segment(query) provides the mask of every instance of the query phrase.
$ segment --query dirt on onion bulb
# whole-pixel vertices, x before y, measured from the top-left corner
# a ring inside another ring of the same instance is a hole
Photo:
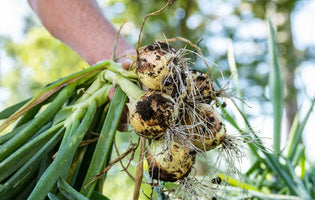
[[[176,55],[176,50],[168,45],[167,43],[157,42],[153,44],[146,46],[140,53],[137,59],[137,67],[136,71],[139,79],[142,84],[151,89],[156,90],[161,90],[163,81],[169,74],[170,70],[168,67],[169,64]]]
[[[220,145],[226,136],[226,130],[224,125],[219,115],[213,108],[213,107],[207,104],[198,104],[194,110],[190,110],[186,113],[184,122],[182,123],[186,126],[189,133],[189,137],[195,147],[197,147],[199,150],[206,151],[210,150]]]
[[[185,77],[184,81],[186,90],[182,91],[182,98],[189,102],[191,101],[195,103],[196,102],[208,103],[209,104],[219,95],[218,92],[206,73],[204,73],[194,70],[190,70],[185,72]]]
[[[187,176],[190,172],[195,160],[196,152],[174,141],[171,142],[171,144],[166,143],[165,140],[153,140],[146,152],[146,157],[148,162],[149,168],[149,173],[153,179],[171,182],[174,182],[183,178]]]
[[[129,105],[130,116],[129,117],[129,121],[132,126],[137,134],[152,140],[152,138],[156,139],[163,135],[165,131],[170,125],[173,121],[177,119],[177,111],[176,105],[173,99],[169,96],[161,92],[149,90],[142,96],[139,101],[134,102],[136,105]]]

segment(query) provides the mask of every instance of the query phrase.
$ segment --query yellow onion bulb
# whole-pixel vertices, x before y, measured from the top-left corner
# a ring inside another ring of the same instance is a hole
[[[204,73],[194,70],[190,70],[185,72],[185,86],[186,90],[182,92],[182,97],[184,97],[184,99],[196,101],[200,102],[209,103],[217,96],[217,92],[214,86],[206,73]]]
[[[186,114],[184,123],[188,128],[187,129],[189,133],[189,137],[192,142],[194,146],[203,151],[207,151],[217,147],[221,144],[224,139],[226,135],[226,129],[219,114],[215,110],[211,105],[207,104],[198,104],[193,112]],[[196,126],[193,125],[196,124]]]
[[[169,75],[170,69],[167,67],[176,54],[175,48],[170,47],[167,43],[157,42],[153,44],[146,46],[139,54],[137,61],[137,68],[136,72],[141,83],[150,89],[155,90],[162,90],[163,80]]]
[[[195,159],[196,152],[174,141],[169,144],[164,141],[166,140],[153,140],[146,152],[146,156],[148,163],[149,173],[153,179],[165,181],[170,182],[174,182],[188,176],[194,163]]]
[[[176,116],[177,114],[175,102],[171,97],[164,93],[156,91],[148,90],[141,96],[140,100],[133,104],[129,104],[129,110],[130,114],[129,117],[129,121],[136,133],[141,136],[145,137],[149,139],[155,138],[155,139],[163,135],[166,130],[177,117]]]

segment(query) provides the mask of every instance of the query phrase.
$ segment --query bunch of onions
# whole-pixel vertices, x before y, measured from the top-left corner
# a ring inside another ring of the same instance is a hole
[[[189,171],[187,167],[191,168],[193,162],[184,166],[176,164],[177,168],[174,168],[175,163],[184,163],[184,161],[190,160],[191,154],[187,153],[174,151],[174,148],[179,149],[183,148],[190,152],[204,152],[215,148],[223,144],[230,143],[226,134],[226,128],[220,115],[216,110],[215,103],[220,96],[221,90],[217,90],[207,74],[197,71],[189,69],[188,64],[188,59],[182,56],[183,54],[171,47],[166,43],[157,42],[155,44],[147,46],[141,51],[137,60],[136,70],[139,81],[144,89],[149,88],[144,96],[137,103],[134,109],[130,108],[130,122],[136,132],[140,135],[152,140],[146,154],[149,165],[149,171],[154,179],[166,181],[174,181],[179,180],[188,175]],[[152,93],[157,98],[153,101],[148,101],[151,97]],[[183,133],[175,131],[179,126]],[[165,148],[161,147],[166,143],[171,143]],[[174,175],[175,169],[182,175],[178,174]],[[165,103],[161,104],[159,102],[163,101],[167,97]],[[142,110],[148,115],[141,115]],[[144,119],[150,119],[148,122]],[[175,134],[170,136],[166,134]]]

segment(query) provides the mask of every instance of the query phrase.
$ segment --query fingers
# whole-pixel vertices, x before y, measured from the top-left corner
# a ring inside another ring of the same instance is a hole
[[[114,95],[116,88],[114,87],[112,88],[108,91],[108,95],[110,100],[111,101]]]
[[[130,67],[132,63],[132,60],[130,59],[126,59],[122,61],[121,64],[124,69],[128,70]]]

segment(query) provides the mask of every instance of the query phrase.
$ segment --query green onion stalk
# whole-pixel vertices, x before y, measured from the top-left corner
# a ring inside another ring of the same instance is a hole
[[[57,154],[55,159],[41,177],[28,199],[39,199],[44,198],[56,182],[59,177],[66,179],[70,169],[73,158],[78,147],[83,138],[84,138],[90,127],[97,109],[109,101],[108,92],[114,85],[107,81],[103,78],[105,71],[103,70],[98,74],[93,82],[87,90],[72,104],[64,107],[58,112],[53,120],[54,125],[62,123],[66,129]],[[112,62],[104,61],[108,63],[107,70],[110,70],[116,73],[131,79],[135,78],[137,76],[131,71],[127,71],[122,68],[120,64]],[[64,166],[61,168],[57,166]]]
[[[104,122],[94,123],[101,118],[95,113],[101,113],[105,105],[114,103],[109,103],[108,91],[115,85],[103,78],[106,71],[110,71],[129,80],[134,80],[138,77],[134,71],[129,71],[122,69],[121,64],[106,60],[100,62],[93,66],[49,84],[36,96],[27,102],[23,102],[5,110],[0,113],[0,117],[7,117],[6,121],[0,125],[0,130],[2,131],[16,120],[20,118],[17,124],[12,131],[7,134],[1,133],[0,140],[1,144],[0,149],[0,193],[11,191],[8,198],[16,198],[21,190],[34,182],[35,186],[30,194],[25,191],[25,199],[44,199],[49,192],[59,195],[54,188],[58,180],[66,180],[72,163],[78,148],[84,138],[90,138],[87,134],[89,130],[101,126]],[[58,151],[53,161],[47,164],[48,168],[39,168],[40,159],[53,153],[57,146]],[[37,182],[32,181],[40,172],[42,174]],[[118,125],[121,113],[118,114],[116,120]],[[111,119],[108,119],[107,124],[111,124]],[[72,180],[73,184],[78,181]]]

